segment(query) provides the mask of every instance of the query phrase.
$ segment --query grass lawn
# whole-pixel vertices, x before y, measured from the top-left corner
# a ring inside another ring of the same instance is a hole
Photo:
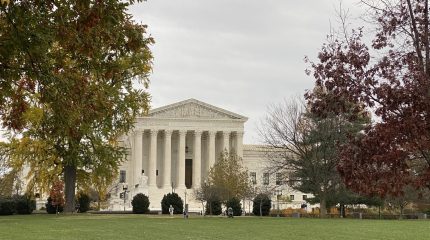
[[[411,240],[430,239],[430,221],[406,220],[402,221],[396,220],[361,220],[339,219],[302,219],[280,218],[240,217],[231,219],[216,217],[192,217],[187,220],[178,217],[134,215],[92,215],[88,214],[60,216],[34,214],[27,216],[0,216],[0,239],[42,240],[94,239],[106,240],[139,239],[149,240],[168,239],[194,239],[198,240],[205,239],[262,239],[275,239],[302,240],[323,239],[332,240],[369,239],[388,240],[403,239]]]

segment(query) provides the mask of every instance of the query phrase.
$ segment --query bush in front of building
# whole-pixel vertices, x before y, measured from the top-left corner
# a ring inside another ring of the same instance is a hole
[[[180,196],[176,193],[169,193],[165,195],[164,195],[162,200],[161,203],[162,213],[165,214],[169,214],[169,208],[171,204],[174,209],[174,214],[182,214],[184,205],[183,201]]]
[[[222,207],[221,202],[218,198],[214,198],[212,199],[207,201],[206,205],[206,209],[205,214],[208,215],[220,215],[222,212]]]
[[[266,194],[258,194],[253,200],[253,214],[257,216],[261,216],[260,215],[264,216],[268,216],[270,212],[271,206],[271,201],[270,197]],[[260,212],[260,206],[261,208],[261,215]]]
[[[230,199],[226,202],[226,206],[228,210],[229,207],[231,207],[233,211],[233,215],[236,216],[241,216],[242,214],[242,206],[240,200],[234,197]]]
[[[150,213],[149,212],[149,204],[150,206],[149,198],[145,195],[141,193],[138,194],[133,197],[133,198],[132,202],[131,202],[133,210],[133,213],[138,214]]]
[[[15,212],[18,214],[30,214],[35,210],[36,206],[36,201],[30,197],[31,196],[24,194],[26,195],[15,195],[13,199],[15,203]]]
[[[77,205],[78,203],[78,210],[80,213],[84,213],[88,211],[90,207],[90,197],[86,194],[82,192],[78,194]]]
[[[56,214],[58,212],[63,212],[63,204],[54,202],[52,198],[50,197],[48,197],[47,202],[45,206],[46,206],[46,210],[48,214]]]
[[[9,197],[0,197],[0,215],[13,215],[13,214],[15,210],[15,203],[13,199]]]

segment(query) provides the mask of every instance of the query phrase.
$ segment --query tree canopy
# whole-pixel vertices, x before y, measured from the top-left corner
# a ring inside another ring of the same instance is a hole
[[[367,126],[363,134],[352,137],[342,148],[338,169],[347,187],[355,191],[371,195],[376,194],[381,196],[402,194],[408,185],[419,189],[428,189],[430,185],[430,56],[429,31],[429,11],[428,0],[397,0],[395,1],[362,1],[369,9],[367,16],[373,25],[352,30],[344,29],[346,34],[339,36],[331,35],[319,53],[317,62],[311,62],[311,72],[316,80],[316,88],[325,90],[329,94],[317,95],[312,92],[307,93],[307,100],[313,102],[312,111],[318,114],[324,114],[329,108],[331,112],[341,113],[345,112],[345,102],[354,103],[357,108],[353,113],[357,112],[363,107],[372,112],[375,121]],[[365,36],[366,31],[374,34],[372,41],[367,43]]]
[[[303,103],[296,99],[291,100],[274,106],[270,109],[266,118],[259,129],[264,142],[270,146],[272,150],[268,152],[268,156],[272,170],[279,173],[283,173],[285,179],[292,188],[304,193],[311,193],[319,200],[321,208],[321,215],[324,216],[326,212],[326,205],[335,200],[330,197],[337,196],[344,187],[336,168],[340,158],[340,144],[347,140],[350,135],[356,135],[363,127],[362,125],[370,120],[364,112],[360,117],[351,117],[350,114],[336,114],[325,111],[325,115],[317,115],[308,110],[312,107],[311,103]]]
[[[59,0],[33,1],[11,1],[8,5],[4,4],[0,5],[0,119],[3,125],[11,134],[10,146],[11,150],[10,160],[13,166],[18,169],[27,163],[31,169],[30,174],[41,189],[46,191],[56,175],[64,174],[66,202],[66,211],[74,211],[75,180],[84,174],[97,174],[97,178],[114,174],[126,151],[117,143],[118,138],[132,128],[135,117],[146,112],[149,105],[149,94],[143,90],[149,83],[148,77],[152,67],[152,56],[149,46],[154,42],[152,38],[146,35],[146,26],[133,21],[126,9],[137,1]]]

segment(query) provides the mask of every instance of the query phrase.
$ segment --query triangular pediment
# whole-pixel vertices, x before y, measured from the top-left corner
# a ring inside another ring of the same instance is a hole
[[[238,114],[228,111],[194,99],[190,99],[183,101],[158,108],[151,110],[148,115],[149,117],[164,118],[175,118],[198,119],[209,119],[242,120],[246,122],[247,118]]]

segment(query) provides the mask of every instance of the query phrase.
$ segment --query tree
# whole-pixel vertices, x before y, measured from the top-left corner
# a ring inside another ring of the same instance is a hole
[[[140,214],[149,213],[149,204],[150,206],[149,198],[145,195],[141,193],[138,194],[133,197],[132,203],[131,201],[133,208],[133,213]]]
[[[214,197],[206,202],[206,208],[205,215],[220,215],[222,212],[222,204],[221,200],[217,197]]]
[[[78,195],[77,201],[79,205],[79,209],[78,207],[79,213],[83,213],[87,212],[90,208],[90,202],[91,202],[90,198],[86,193],[82,192],[81,191]]]
[[[226,202],[226,208],[229,209],[227,208],[231,207],[233,211],[233,215],[236,216],[241,216],[242,214],[242,206],[240,200],[241,199],[234,198],[234,197],[230,199]]]
[[[259,194],[254,198],[253,203],[253,214],[257,216],[268,216],[270,212],[271,206],[271,200],[268,194]]]
[[[210,170],[205,184],[202,185],[207,189],[208,197],[216,193],[218,199],[225,203],[228,199],[235,197],[239,199],[243,199],[247,195],[251,189],[251,186],[248,175],[248,171],[243,167],[241,158],[234,154],[230,154],[224,151],[218,160]]]
[[[12,195],[13,185],[15,177],[15,172],[11,171],[8,165],[7,150],[7,144],[0,142],[0,197],[9,197]]]
[[[62,182],[58,180],[52,184],[52,188],[51,188],[48,200],[48,204],[47,202],[46,207],[47,212],[52,214],[55,213],[63,212],[65,203],[64,196],[64,186]]]
[[[294,99],[274,106],[269,109],[268,115],[262,123],[260,129],[260,134],[265,142],[272,150],[267,152],[272,171],[279,173],[284,173],[284,177],[288,178],[287,183],[294,189],[306,193],[312,193],[320,202],[320,216],[325,217],[328,198],[335,195],[342,188],[343,184],[336,169],[340,156],[339,152],[340,144],[346,141],[349,136],[357,134],[369,119],[366,114],[361,111],[359,117],[348,112],[341,114],[326,111],[324,115],[311,112],[314,103],[310,102],[305,104],[298,100]],[[320,94],[325,92],[319,90]],[[319,91],[315,90],[316,95]]]
[[[375,33],[371,42],[366,42],[364,36],[366,28],[349,31],[345,29],[349,34],[343,37],[331,36],[319,53],[317,62],[311,62],[312,73],[316,80],[316,87],[326,89],[331,93],[327,96],[319,96],[309,93],[307,98],[314,103],[314,112],[323,112],[327,109],[342,113],[343,100],[363,104],[375,117],[375,122],[367,127],[362,134],[351,138],[342,148],[338,169],[347,187],[363,194],[377,194],[383,197],[388,195],[397,196],[404,194],[405,187],[410,186],[417,189],[428,189],[430,185],[430,122],[428,118],[430,110],[430,55],[429,32],[429,0],[398,0],[396,1],[361,1],[368,6],[372,25],[368,27],[370,33]]]
[[[205,209],[205,202],[207,206],[206,210],[203,210],[204,213],[211,215],[213,215],[212,208],[213,210],[212,203],[215,201],[220,201],[219,199],[220,191],[217,187],[209,184],[210,183],[205,182],[200,186],[202,187],[194,189],[194,197],[196,200],[201,202],[203,209]]]
[[[144,90],[133,87],[135,82],[147,89],[152,63],[152,56],[149,47],[153,42],[153,38],[145,36],[146,26],[134,22],[131,15],[127,12],[128,7],[140,0],[118,1],[113,0],[37,1],[13,1],[7,5],[0,5],[0,113],[2,125],[11,133],[11,160],[18,171],[25,163],[31,167],[30,177],[39,180],[34,182],[42,189],[47,190],[50,180],[62,173],[65,184],[66,212],[74,212],[74,206],[76,183],[83,184],[77,177],[79,170],[85,170],[86,174],[101,176],[117,169],[125,154],[125,149],[117,144],[118,138],[129,131],[133,126],[135,117],[148,111],[149,96]],[[95,173],[98,166],[105,166],[110,172],[103,171]]]
[[[184,205],[183,201],[177,193],[169,193],[165,195],[164,195],[162,200],[161,203],[162,213],[165,214],[169,214],[169,212],[170,204],[174,209],[174,214],[182,214]]]

